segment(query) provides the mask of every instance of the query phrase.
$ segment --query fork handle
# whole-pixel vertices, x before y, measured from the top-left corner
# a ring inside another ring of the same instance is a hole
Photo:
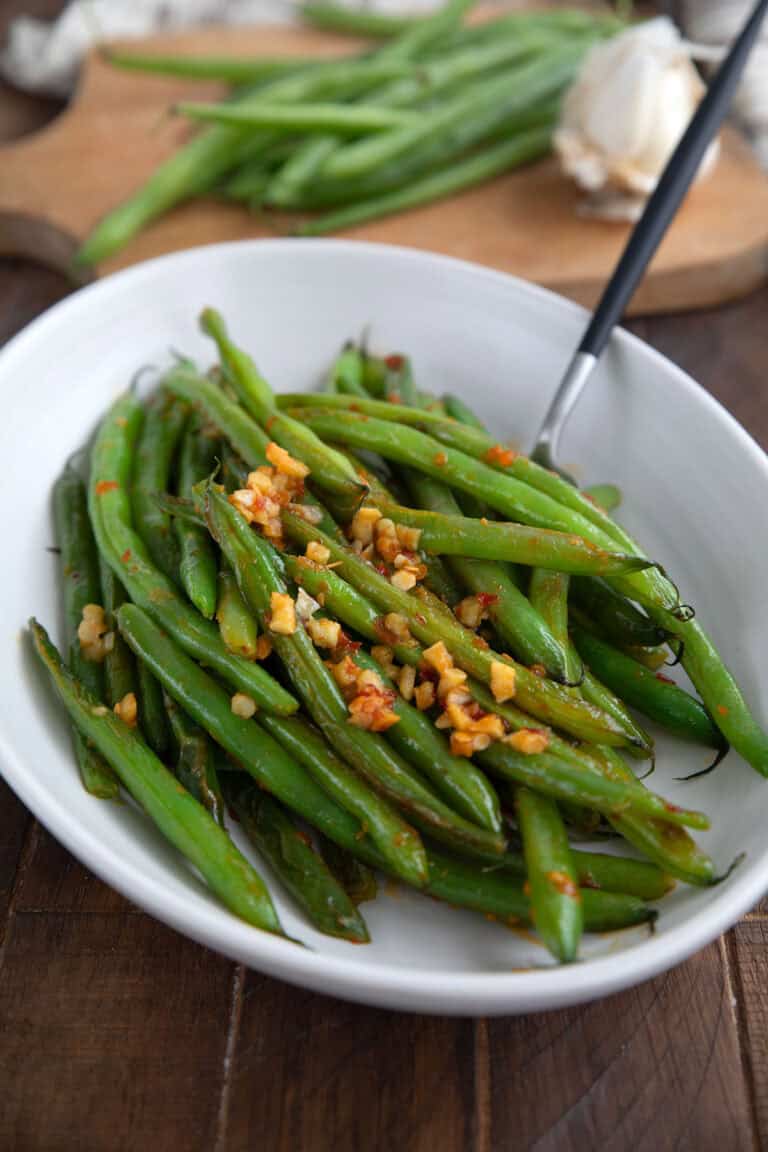
[[[672,155],[629,240],[617,266],[602,296],[579,346],[578,352],[600,357],[613,328],[620,320],[634,292],[695,176],[708,147],[720,128],[768,8],[768,0],[760,0],[712,81],[694,116]]]

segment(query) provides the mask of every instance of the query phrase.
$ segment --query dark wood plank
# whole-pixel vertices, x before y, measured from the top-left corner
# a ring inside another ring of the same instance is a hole
[[[627,326],[686,370],[729,409],[763,447],[768,447],[768,389],[765,384],[765,366],[768,362],[768,326],[765,321],[768,304],[768,286],[742,300],[721,309],[678,316],[653,317],[632,322]]]
[[[716,943],[674,971],[625,994],[576,1009],[488,1023],[491,1090],[491,1149],[496,1152],[517,1148],[538,1152],[579,1152],[590,1147],[609,1152],[631,1149],[635,1152],[707,1152],[712,1149],[739,1152],[754,1147],[750,1107],[745,1089],[729,980],[721,946]]]
[[[768,924],[766,920],[751,917],[736,926],[729,936],[729,952],[738,1001],[743,1054],[751,1089],[758,1148],[768,1148]]]
[[[268,1149],[272,1152],[324,1152],[332,1148],[384,1152],[399,1148],[408,1152],[459,1152],[478,1147],[474,1140],[474,1028],[472,1022],[389,1013],[334,1001],[248,973],[229,1091],[227,1138],[223,1145],[230,1152]]]
[[[30,822],[29,814],[7,785],[0,778],[0,947],[3,936],[3,928],[6,913],[11,897],[24,841]]]

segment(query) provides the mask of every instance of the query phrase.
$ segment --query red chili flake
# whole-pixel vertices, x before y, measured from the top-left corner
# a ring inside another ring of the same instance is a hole
[[[499,595],[481,592],[476,594],[476,599],[482,608],[486,608],[497,603],[499,599]]]
[[[403,356],[399,354],[393,354],[385,357],[385,363],[387,367],[395,371],[401,370],[404,365],[405,361]]]
[[[276,414],[272,414],[265,422],[265,430],[269,431],[276,418]]]
[[[388,576],[388,571],[386,565],[382,564],[376,566],[376,571],[383,576]]]
[[[308,834],[301,829],[296,828],[295,831],[296,838],[302,842],[307,846],[311,848],[313,847],[311,839]]]
[[[715,708],[719,715],[723,716],[727,716],[729,712],[728,707],[723,705],[719,705]]]
[[[675,813],[682,811],[680,807],[665,800],[664,805],[665,809],[670,812]]]
[[[119,488],[119,484],[115,481],[98,481],[95,487],[95,491],[97,495],[101,495],[105,493]]]
[[[536,664],[531,665],[529,670],[536,676],[540,678],[546,678],[547,674],[547,671],[545,666],[539,663],[534,663]]]
[[[551,871],[547,873],[547,879],[559,893],[574,899],[579,899],[579,894],[578,886],[564,872],[558,871]]]
[[[517,455],[513,450],[506,448],[499,444],[497,444],[488,449],[485,455],[486,461],[490,463],[497,463],[504,467],[510,466],[514,461]]]
[[[397,405],[402,404],[402,399],[399,393],[394,391],[387,394],[387,401],[391,404]]]
[[[670,684],[674,684],[675,682],[673,679],[664,674],[660,672],[656,672],[654,677],[658,680],[663,683]]]
[[[441,467],[445,466],[447,463],[447,455],[443,452],[439,452],[433,457],[433,462],[436,466]]]
[[[342,630],[340,634],[339,640],[334,651],[345,653],[355,653],[361,646],[361,641],[354,641]]]
[[[349,405],[349,409],[347,410],[354,412],[359,412],[360,408],[358,404],[353,402]]]
[[[126,549],[120,558],[123,563],[127,563],[131,559],[132,553],[130,549]]]

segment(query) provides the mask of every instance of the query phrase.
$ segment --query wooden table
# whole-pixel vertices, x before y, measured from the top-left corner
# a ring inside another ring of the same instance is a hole
[[[450,1020],[402,1015],[354,1006],[298,990],[235,965],[183,939],[136,909],[84,871],[0,783],[0,1148],[15,1152],[144,1152],[393,1152],[583,1152],[588,1149],[699,1152],[738,1152],[768,1145],[768,905],[759,907],[723,938],[671,973],[620,996],[581,1008],[508,1020]],[[635,322],[632,329],[688,370],[726,404],[764,446],[768,445],[768,295],[768,289],[720,312]],[[41,268],[0,261],[0,343],[66,292],[66,284]],[[9,136],[41,123],[56,106],[0,90],[0,133]],[[0,2],[0,36],[14,11],[52,13],[58,1]]]

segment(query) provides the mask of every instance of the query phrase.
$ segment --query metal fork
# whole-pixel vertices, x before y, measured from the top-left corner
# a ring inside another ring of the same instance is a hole
[[[577,483],[557,462],[559,440],[564,426],[610,337],[676,213],[697,171],[708,146],[716,135],[725,117],[768,8],[768,0],[759,0],[731,49],[719,68],[688,127],[667,164],[658,183],[630,237],[616,268],[599,302],[585,333],[564,374],[542,424],[531,458],[548,469],[555,471],[572,483]]]

